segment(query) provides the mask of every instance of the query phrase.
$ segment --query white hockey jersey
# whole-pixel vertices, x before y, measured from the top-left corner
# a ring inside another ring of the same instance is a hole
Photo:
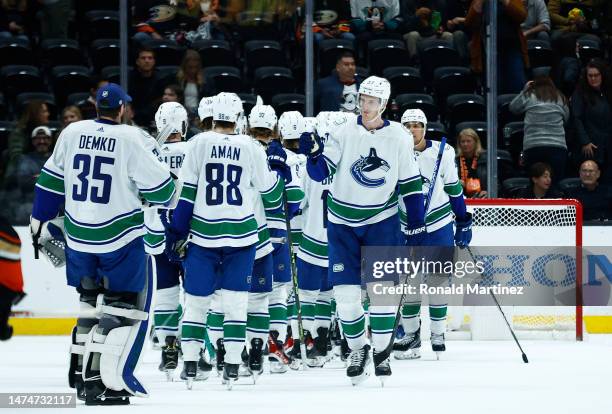
[[[455,152],[452,146],[445,145],[444,151],[441,161],[437,178],[428,211],[426,214],[426,222],[427,232],[431,233],[443,227],[453,221],[452,209],[449,200],[449,196],[456,197],[463,196],[462,187],[459,181],[455,161]],[[415,151],[422,177],[423,187],[423,194],[426,199],[431,186],[431,182],[440,147],[440,142],[436,141],[426,140],[426,148],[421,152]],[[405,207],[402,200],[400,200],[400,219],[402,224],[402,228],[405,232],[406,224],[406,218]]]
[[[302,205],[302,214],[301,216],[303,221],[302,236],[297,254],[299,258],[312,264],[323,267],[328,267],[327,210],[327,199],[334,176],[329,176],[321,182],[314,181],[308,177],[303,178],[303,187],[305,195]]]
[[[286,189],[288,203],[294,205],[299,205],[302,201],[304,197],[304,193],[301,187],[303,177],[306,172],[305,167],[306,157],[295,153],[285,148],[287,155],[287,164],[290,168],[292,178],[291,182],[287,184]],[[268,225],[270,229],[277,229],[286,232],[285,211],[267,212]],[[292,244],[297,247],[301,234],[301,218],[299,215],[292,218],[290,223],[292,232]]]
[[[144,237],[145,249],[147,253],[156,255],[163,253],[165,245],[165,230],[159,217],[160,208],[151,207],[144,210],[146,233]],[[162,161],[166,164],[174,175],[178,177],[183,160],[190,143],[183,141],[164,143],[161,147],[153,149],[154,154],[157,154]]]
[[[61,133],[52,155],[44,165],[36,185],[41,189],[65,196],[65,227],[68,246],[77,251],[99,253],[115,251],[145,233],[141,197],[153,204],[165,204],[171,200],[176,189],[168,169],[145,145],[144,138],[151,137],[139,128],[94,120],[86,120],[70,124]]]
[[[252,192],[254,211],[258,229],[258,241],[256,247],[256,253],[255,258],[256,260],[261,258],[272,252],[274,249],[270,240],[270,234],[267,223],[266,214],[262,197],[259,191],[258,191],[253,188]],[[253,140],[254,144],[264,149],[263,145],[257,141]]]
[[[413,194],[417,194],[422,191],[421,177],[413,151],[413,143],[410,133],[399,123],[386,120],[384,126],[376,130],[368,131],[362,126],[359,117],[346,122],[336,130],[332,131],[325,145],[323,156],[331,172],[334,176],[328,201],[328,217],[331,222],[355,227],[379,222],[398,213],[398,188],[400,198]]]
[[[245,135],[223,134],[212,131],[199,134],[197,139],[191,139],[189,151],[185,157],[180,173],[180,177],[183,184],[180,200],[193,204],[193,212],[190,224],[191,242],[204,247],[242,247],[258,243],[258,226],[255,218],[252,191],[260,192],[265,208],[279,208],[282,204],[282,193],[284,189],[284,181],[274,172],[270,170],[264,149],[253,142],[252,138]]]

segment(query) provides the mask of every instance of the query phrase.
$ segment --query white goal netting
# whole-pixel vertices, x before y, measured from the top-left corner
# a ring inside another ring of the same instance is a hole
[[[468,209],[473,215],[473,232],[472,249],[476,254],[480,246],[506,246],[509,254],[515,249],[530,247],[537,247],[542,254],[553,252],[555,248],[580,246],[582,226],[580,205],[570,200],[519,200],[483,199],[481,200],[468,200]],[[503,309],[519,337],[551,339],[577,339],[582,330],[582,321],[577,318],[581,313],[580,303],[575,306],[503,306]],[[449,311],[449,330],[449,337],[455,335],[460,338],[483,339],[510,339],[509,334],[497,308],[488,306],[450,306]],[[576,284],[572,280],[571,292],[575,292]],[[580,280],[579,272],[575,272],[577,280]]]

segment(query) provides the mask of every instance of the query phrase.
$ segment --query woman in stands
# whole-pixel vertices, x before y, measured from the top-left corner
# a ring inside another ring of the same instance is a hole
[[[177,74],[177,83],[183,88],[184,94],[184,105],[190,115],[197,114],[197,110],[204,85],[204,79],[202,69],[202,62],[199,53],[194,50],[187,50]]]
[[[548,164],[552,170],[553,185],[564,176],[568,152],[566,142],[564,124],[569,120],[569,109],[567,101],[561,91],[557,88],[548,74],[548,70],[534,69],[534,80],[527,82],[521,93],[514,98],[510,104],[509,109],[516,114],[525,113],[524,125],[523,158],[525,167],[528,171],[531,166],[538,162],[543,162]]]
[[[610,93],[610,86],[609,69],[603,61],[598,59],[593,59],[585,67],[577,88],[571,99],[572,122],[576,140],[578,145],[577,152],[580,156],[579,162],[589,159],[595,161],[609,171],[610,159],[610,152],[609,147],[612,140],[612,93]]]
[[[32,100],[25,109],[15,128],[10,135],[8,139],[8,158],[9,164],[13,163],[23,154],[30,150],[31,133],[35,127],[48,125],[50,116],[48,105],[41,100]]]
[[[529,168],[530,186],[523,189],[519,194],[519,198],[533,199],[552,198],[560,198],[561,196],[552,186],[552,182],[553,172],[551,166],[542,162],[536,162]]]
[[[486,159],[479,136],[472,128],[462,129],[458,136],[457,155],[456,162],[460,181],[463,187],[464,194],[468,197],[473,198],[482,198],[487,196],[486,185],[487,180],[486,169]]]

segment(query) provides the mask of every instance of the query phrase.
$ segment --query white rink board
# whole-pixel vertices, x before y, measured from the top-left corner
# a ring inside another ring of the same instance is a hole
[[[16,227],[22,242],[22,264],[25,288],[28,296],[13,310],[32,312],[38,316],[72,316],[78,312],[78,296],[73,288],[66,286],[65,268],[56,269],[44,258],[34,260],[31,238],[28,227]],[[481,245],[496,241],[495,245],[502,242],[506,245],[515,246],[539,244],[531,241],[538,237],[532,229],[528,229],[514,238],[505,237],[503,241],[495,238],[495,233],[474,235],[474,245]],[[612,238],[612,227],[590,227],[583,227],[584,246],[607,246],[611,244]],[[596,314],[601,314],[599,309]],[[584,311],[589,312],[588,308]]]
[[[81,403],[74,409],[60,410],[66,412],[152,414],[205,414],[276,414],[285,413],[306,414],[417,413],[440,414],[568,414],[583,413],[602,414],[612,412],[612,399],[610,395],[610,374],[612,370],[612,336],[601,336],[585,343],[536,341],[522,343],[531,363],[524,364],[514,343],[510,341],[482,342],[452,341],[441,361],[435,361],[428,342],[423,343],[423,359],[413,361],[391,361],[393,374],[382,389],[373,375],[358,387],[351,386],[341,369],[315,369],[272,376],[266,372],[254,387],[247,379],[242,379],[228,392],[214,374],[206,383],[195,383],[193,391],[188,391],[182,382],[167,383],[163,374],[157,370],[159,352],[148,350],[139,374],[151,394],[149,399],[133,398],[129,407],[86,407]],[[0,392],[69,392],[67,377],[69,337],[16,337],[0,345]]]

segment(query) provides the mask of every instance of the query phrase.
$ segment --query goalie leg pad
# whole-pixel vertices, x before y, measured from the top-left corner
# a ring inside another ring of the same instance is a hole
[[[98,310],[101,314],[100,321],[91,331],[85,348],[84,365],[87,371],[96,370],[95,354],[99,353],[99,367],[101,380],[107,388],[116,391],[124,390],[135,396],[147,396],[148,393],[140,381],[136,378],[135,373],[142,355],[142,348],[149,331],[149,313],[155,288],[155,263],[150,256],[147,260],[145,283],[144,289],[139,293],[106,291],[102,305],[98,303]],[[92,373],[84,372],[84,377]]]

